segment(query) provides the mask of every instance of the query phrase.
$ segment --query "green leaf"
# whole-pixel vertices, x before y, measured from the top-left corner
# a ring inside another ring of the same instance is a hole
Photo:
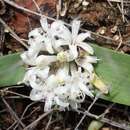
[[[5,56],[1,56],[0,59],[0,87],[7,86],[16,85],[18,82],[22,80],[25,73],[25,66],[24,68],[22,61],[21,63],[20,54],[18,53],[14,53],[16,54],[10,54]]]
[[[103,97],[102,98],[110,101],[122,104],[129,105],[130,107],[130,56],[126,54],[124,54],[108,49],[100,47],[96,45],[93,45],[95,52],[96,56],[100,59],[99,63],[95,66],[96,72],[97,74],[104,83],[110,87],[110,91],[108,95]]]
[[[120,53],[112,50],[97,46],[98,45],[92,45],[94,48],[96,56],[100,59],[99,63],[95,65],[96,73],[101,80],[107,85],[110,86],[110,90],[108,95],[101,97],[102,98],[106,100],[107,100],[118,103],[128,105],[130,106],[130,56],[125,54]],[[22,63],[19,55],[21,55],[18,53],[16,54],[12,54],[5,56],[0,57],[0,87],[7,86],[15,85],[16,84],[23,79],[23,77],[25,73],[25,68]]]

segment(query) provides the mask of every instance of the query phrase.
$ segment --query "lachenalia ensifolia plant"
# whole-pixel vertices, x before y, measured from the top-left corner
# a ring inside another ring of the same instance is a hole
[[[36,28],[29,33],[29,38],[28,42],[29,46],[28,50],[21,54],[21,57],[24,63],[28,65],[27,71],[22,82],[27,85],[32,87],[30,94],[30,99],[36,101],[40,101],[45,102],[44,110],[47,111],[51,110],[53,108],[58,108],[59,110],[63,110],[71,108],[76,109],[80,108],[80,104],[84,102],[86,95],[92,98],[94,97],[94,87],[95,73],[93,65],[99,60],[95,55],[94,57],[94,51],[92,47],[84,40],[92,35],[89,33],[91,32],[79,33],[80,24],[80,20],[73,20],[72,22],[71,31],[66,27],[62,21],[58,20],[50,24],[49,25],[46,18],[40,18],[41,27]],[[107,93],[105,89],[105,93]]]

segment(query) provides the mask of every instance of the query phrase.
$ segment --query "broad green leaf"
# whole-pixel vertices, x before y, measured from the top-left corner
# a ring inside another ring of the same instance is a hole
[[[24,68],[23,64],[20,59],[20,54],[18,53],[14,54],[10,54],[5,56],[1,56],[0,59],[0,87],[7,86],[15,85],[20,81],[22,80],[25,73],[25,66]]]
[[[114,102],[122,104],[129,105],[130,107],[130,56],[126,54],[121,54],[123,53],[116,52],[112,50],[104,48],[94,45],[92,46],[94,47],[96,56],[100,59],[99,63],[95,66],[96,72],[96,73],[104,83],[110,87],[110,91],[108,95],[103,97],[105,99]]]
[[[95,65],[96,73],[102,82],[111,88],[110,89],[109,94],[101,98],[103,98],[103,99],[118,103],[128,105],[130,106],[130,82],[130,56],[128,55],[119,53],[112,50],[100,47],[96,45],[92,45],[94,48],[96,56],[100,59],[99,63]],[[22,80],[25,72],[25,68],[22,63],[20,57],[18,53],[17,54],[13,54],[5,56],[0,57],[0,87],[14,85],[18,83],[18,82]]]

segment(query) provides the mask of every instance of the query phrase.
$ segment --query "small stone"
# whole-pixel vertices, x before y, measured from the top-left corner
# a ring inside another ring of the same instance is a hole
[[[89,2],[85,0],[82,2],[83,7],[84,6],[88,6],[89,4]]]
[[[61,127],[57,126],[53,129],[56,130],[61,130]]]
[[[83,7],[84,12],[86,10],[88,9],[85,7]]]
[[[74,8],[78,8],[79,7],[79,3],[75,3],[77,4],[74,4]]]
[[[113,33],[113,34],[117,32],[118,27],[117,26],[113,26],[115,27],[111,28],[111,33]]]
[[[102,27],[98,29],[98,33],[102,35],[105,34],[106,30],[106,27]]]
[[[114,35],[113,39],[114,41],[118,41],[120,38],[120,36],[118,35]]]
[[[78,0],[78,3],[80,3],[84,0]]]

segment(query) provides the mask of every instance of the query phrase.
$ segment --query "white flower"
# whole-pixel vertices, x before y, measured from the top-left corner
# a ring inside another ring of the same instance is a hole
[[[85,42],[83,41],[87,38],[90,37],[90,32],[85,33],[81,33],[78,35],[79,30],[80,26],[80,21],[76,20],[75,19],[72,23],[72,34],[69,30],[64,24],[62,21],[59,21],[53,22],[51,26],[52,32],[53,37],[56,37],[57,39],[56,43],[55,41],[55,46],[59,47],[61,46],[68,45],[70,50],[70,53],[73,57],[75,60],[78,56],[78,49],[79,47],[90,54],[93,54],[94,52],[93,48]],[[57,41],[61,40],[60,41],[60,42]],[[59,45],[56,45],[57,44]]]
[[[45,67],[51,64],[52,63],[57,61],[57,57],[52,55],[41,55],[37,57],[36,60],[36,66],[41,67]]]
[[[44,32],[47,32],[49,29],[50,28],[50,24],[48,24],[47,19],[43,17],[41,17],[40,22],[42,28]]]
[[[79,65],[81,67],[82,67],[90,73],[93,73],[94,69],[93,65],[91,64],[93,63],[97,63],[98,60],[100,60],[96,58],[98,57],[92,56],[87,55],[82,58],[79,58],[75,60],[78,66]]]
[[[58,20],[54,22],[51,24],[51,33],[53,38],[54,36],[55,40],[63,39],[62,40],[69,42],[67,43],[70,43],[71,39],[71,33],[67,27],[66,27],[62,21]]]
[[[29,45],[31,45],[37,43],[42,42],[42,38],[43,32],[42,28],[36,28],[30,32],[29,33],[28,38],[29,36]]]
[[[43,85],[48,76],[49,70],[50,69],[47,65],[47,67],[43,69],[40,69],[35,67],[29,68],[29,69],[25,74],[23,81],[24,83],[28,84],[33,88],[38,90],[42,90],[43,89]]]
[[[74,20],[72,23],[72,32],[67,28],[62,21],[58,20],[52,23],[53,24],[48,24],[47,19],[42,17],[40,21],[42,28],[37,28],[33,30],[29,33],[29,39],[28,44],[30,45],[28,50],[24,52],[21,56],[22,60],[28,65],[28,69],[24,77],[23,82],[28,85],[32,87],[30,94],[30,99],[36,101],[40,101],[45,102],[44,111],[48,111],[55,107],[60,108],[58,109],[63,110],[70,107],[77,109],[84,100],[86,95],[92,98],[94,97],[91,83],[93,79],[93,73],[94,69],[92,64],[97,62],[98,59],[94,56],[92,56],[94,52],[93,48],[88,44],[84,40],[88,37],[90,37],[90,32],[78,34],[80,26],[80,21]]]
[[[85,39],[91,36],[90,33],[91,32],[81,33],[78,35],[79,30],[80,26],[80,21],[76,20],[73,20],[72,25],[72,41],[70,45],[69,43],[69,47],[74,58],[75,60],[78,56],[78,48],[80,48],[89,53],[89,54],[93,54],[94,53],[93,49],[88,43],[84,42]]]
[[[68,64],[65,64],[63,67],[59,68],[55,74],[50,75],[46,81],[46,86],[48,86],[47,89],[50,90],[51,88],[51,90],[56,88],[57,87],[64,85],[67,80],[69,80],[69,68]]]
[[[39,101],[43,100],[44,94],[44,92],[42,90],[32,89],[30,93],[30,99],[34,101]]]
[[[24,63],[26,63],[28,65],[33,65],[31,66],[35,65],[35,61],[37,56],[37,54],[33,56],[30,56],[28,53],[28,51],[26,51],[20,55]]]
[[[91,79],[89,75],[89,73],[85,72],[81,72],[81,68],[79,66],[78,71],[75,72],[73,71],[70,82],[71,82],[71,86],[74,86],[75,89],[77,85],[79,89],[85,94],[91,97],[93,97],[93,95],[89,89],[89,87],[88,87],[91,81]]]

